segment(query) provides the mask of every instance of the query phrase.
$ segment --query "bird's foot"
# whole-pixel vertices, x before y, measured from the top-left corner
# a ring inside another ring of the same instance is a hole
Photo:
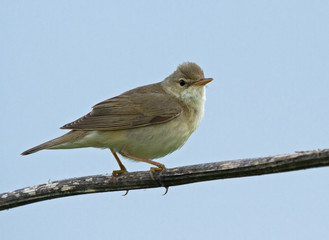
[[[127,168],[123,168],[119,170],[114,170],[112,173],[112,180],[114,184],[116,184],[116,180],[115,177],[117,177],[117,176],[127,172],[129,172],[125,169]]]
[[[151,167],[150,169],[150,173],[152,180],[154,180],[155,182],[154,173],[158,171],[162,171],[166,169],[165,165],[158,163],[157,162],[157,167]]]
[[[125,168],[124,169],[118,170],[113,171],[112,174],[112,180],[115,185],[116,183],[116,179],[115,177],[124,173],[128,172]],[[129,190],[126,190],[125,194],[124,194],[121,196],[126,196],[128,194]]]
[[[151,167],[150,170],[150,175],[152,179],[152,180],[156,181],[154,177],[154,173],[158,171],[162,171],[166,169],[165,165],[158,163],[158,165],[157,165],[158,167]],[[165,189],[165,194],[164,192],[163,196],[167,194],[169,189],[169,187],[165,186],[164,185]]]

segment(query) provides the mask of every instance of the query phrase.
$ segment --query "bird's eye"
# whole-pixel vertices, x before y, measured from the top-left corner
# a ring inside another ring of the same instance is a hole
[[[187,83],[182,79],[180,80],[179,81],[180,86],[183,86]]]

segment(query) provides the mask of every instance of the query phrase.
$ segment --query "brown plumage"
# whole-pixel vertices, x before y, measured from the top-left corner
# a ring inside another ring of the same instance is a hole
[[[71,131],[57,138],[51,140],[39,145],[27,150],[20,154],[22,155],[26,155],[31,154],[44,149],[48,149],[55,146],[63,144],[69,141],[73,141],[78,140],[86,136],[87,132],[88,131]]]
[[[182,107],[177,99],[172,96],[168,96],[159,83],[157,83],[136,88],[126,92],[116,97],[101,102],[94,106],[91,112],[71,123],[65,125],[60,129],[87,130],[119,130],[140,127],[166,122],[178,116],[182,112]],[[158,104],[163,105],[167,105],[165,109],[158,107]],[[144,92],[146,88],[148,92]]]
[[[157,166],[156,170],[161,170],[165,168],[165,165],[149,160],[165,156],[183,146],[186,141],[198,126],[202,118],[204,110],[205,94],[205,85],[213,79],[205,79],[202,69],[194,63],[185,63],[180,65],[174,72],[161,82],[140,87],[133,89],[122,94],[99,103],[94,106],[91,112],[73,122],[64,125],[61,129],[69,129],[70,131],[62,136],[46,142],[23,152],[22,155],[30,154],[45,149],[65,149],[89,147],[106,148],[110,149],[118,162],[120,167],[120,171],[114,171],[113,176],[127,171],[115,153],[117,152],[128,158],[152,164]]]

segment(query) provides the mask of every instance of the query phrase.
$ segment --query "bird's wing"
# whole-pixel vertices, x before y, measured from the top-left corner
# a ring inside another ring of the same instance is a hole
[[[148,85],[150,88],[141,87],[124,93],[116,97],[104,101],[94,106],[91,112],[71,123],[65,125],[60,129],[85,130],[119,130],[146,126],[170,121],[180,115],[182,111],[182,107],[179,103],[173,96],[169,96],[164,92],[159,84]]]

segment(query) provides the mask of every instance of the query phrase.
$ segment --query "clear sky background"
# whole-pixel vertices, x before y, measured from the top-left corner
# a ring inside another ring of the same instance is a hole
[[[208,86],[205,116],[201,124],[182,149],[159,160],[169,168],[193,164],[271,155],[329,147],[329,1],[324,1],[122,1],[4,1],[0,2],[0,102],[1,106],[0,193],[53,180],[108,173],[119,167],[108,150],[88,149],[45,151],[23,157],[19,155],[22,151],[65,133],[59,127],[80,117],[90,111],[93,105],[137,86],[161,81],[184,61],[194,61],[202,67],[206,76],[215,78]],[[124,198],[120,192],[85,195],[46,201],[0,212],[0,239],[157,239],[329,239],[329,167],[279,174],[206,182],[170,188],[165,197],[163,188],[131,191]],[[148,170],[150,165],[123,160],[129,171]]]

